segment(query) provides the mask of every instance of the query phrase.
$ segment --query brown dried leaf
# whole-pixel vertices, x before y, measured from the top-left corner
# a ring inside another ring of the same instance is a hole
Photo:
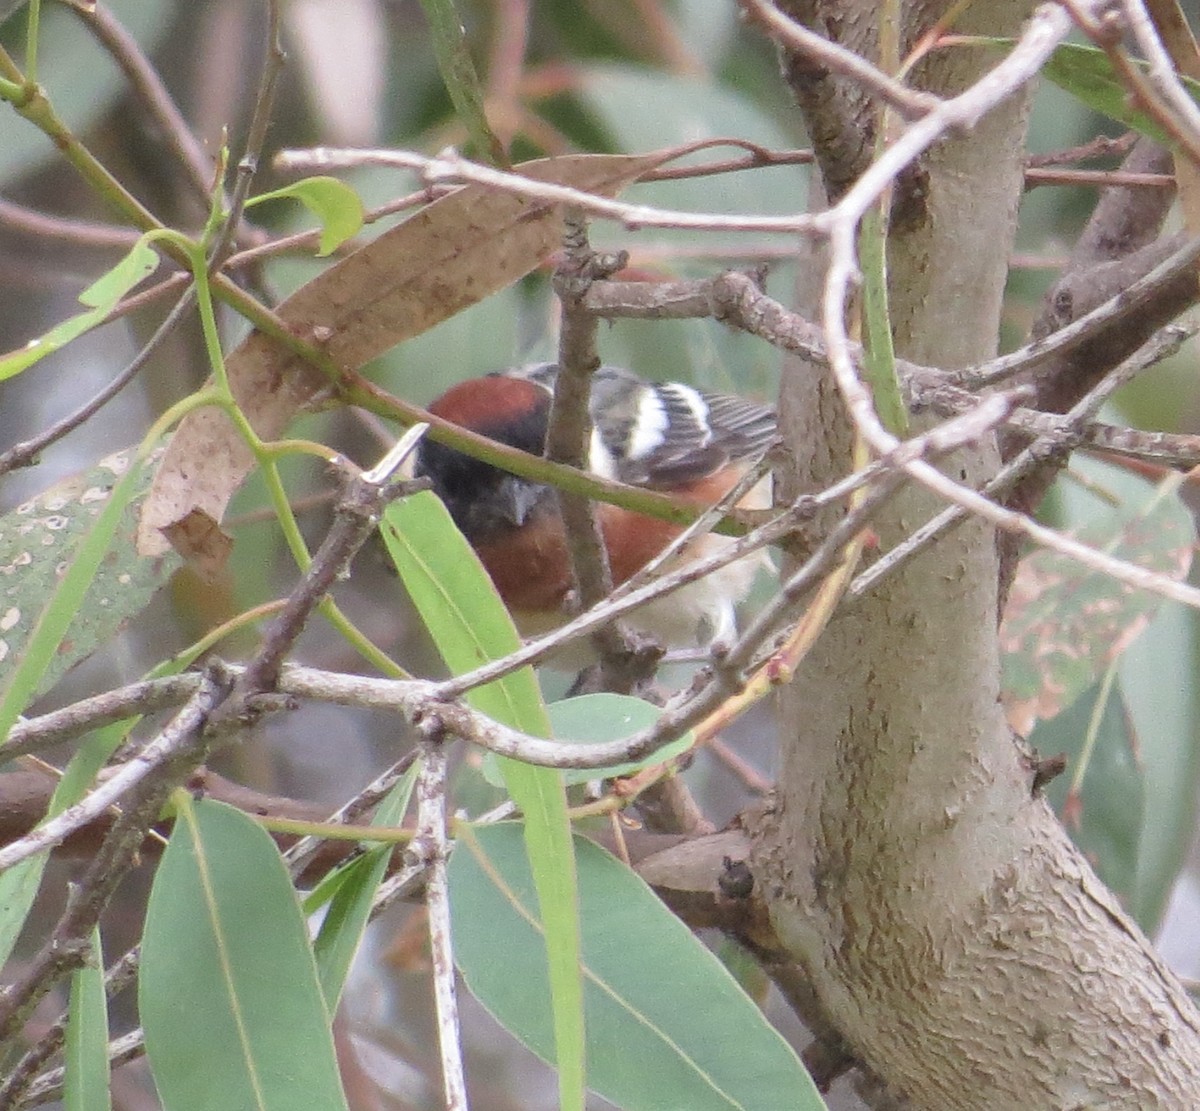
[[[349,371],[528,274],[555,251],[562,237],[561,207],[478,185],[468,185],[436,201],[316,277],[278,307],[278,315],[299,334],[319,338],[336,366]],[[211,406],[189,415],[174,434],[143,510],[137,543],[142,554],[157,555],[168,549],[161,529],[198,509],[219,521],[230,498],[253,467],[253,457],[226,415]],[[331,384],[317,369],[256,331],[227,358],[227,370],[235,398],[255,431],[264,439],[276,439],[300,409]],[[610,196],[671,156],[672,152],[644,155],[577,155],[533,161],[515,168],[525,176]]]
[[[174,550],[207,582],[214,582],[223,570],[233,546],[233,539],[221,529],[217,521],[201,509],[195,508],[182,518],[163,527],[161,531]]]

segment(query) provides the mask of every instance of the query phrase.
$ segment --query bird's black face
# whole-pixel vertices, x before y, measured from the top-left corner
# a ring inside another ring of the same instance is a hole
[[[547,486],[530,482],[427,438],[422,442],[415,468],[415,475],[430,477],[435,492],[441,497],[457,526],[472,543],[486,542],[527,523],[532,516],[553,505],[553,491]],[[532,413],[527,418],[506,423],[501,429],[477,428],[483,435],[535,455],[541,455],[544,448],[545,425],[544,414]]]

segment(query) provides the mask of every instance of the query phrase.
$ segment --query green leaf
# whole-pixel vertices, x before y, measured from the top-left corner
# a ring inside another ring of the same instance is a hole
[[[326,256],[357,234],[363,228],[364,216],[362,203],[357,193],[342,181],[328,176],[315,176],[251,198],[246,203],[247,208],[269,200],[287,198],[298,200],[317,217],[322,226],[317,255]]]
[[[1058,46],[1043,66],[1041,72],[1044,77],[1093,110],[1169,147],[1176,145],[1173,140],[1152,117],[1138,108],[1126,85],[1114,68],[1108,54],[1100,48],[1078,44],[1065,43]],[[955,42],[960,45],[1010,49],[1017,44],[1014,39],[971,36],[957,36]],[[1176,77],[1193,99],[1200,103],[1200,82],[1178,73]],[[1130,63],[1146,72],[1146,63],[1132,58]]]
[[[321,988],[329,1013],[336,1012],[342,989],[368,922],[375,893],[386,872],[394,847],[388,843],[368,846],[366,852],[339,871],[338,881],[333,887],[329,906],[314,944],[314,951]],[[376,825],[399,826],[408,806],[419,766],[415,762],[378,807],[373,821]],[[307,914],[314,909],[306,899],[304,909]]]
[[[1200,675],[1200,615],[1179,603],[1165,605],[1145,633],[1120,660],[1121,689],[1140,748],[1145,795],[1154,805],[1142,808],[1136,879],[1128,909],[1147,933],[1153,935],[1157,930],[1193,839],[1197,809],[1197,773],[1200,768],[1200,750],[1193,740],[1200,732],[1200,693],[1194,680],[1180,681],[1179,677]]]
[[[456,113],[467,130],[479,156],[500,167],[507,167],[509,163],[502,144],[491,129],[486,116],[482,89],[468,48],[464,27],[452,0],[421,0],[431,31],[431,35],[438,66]]]
[[[159,257],[144,235],[116,265],[80,294],[79,301],[90,309],[60,323],[19,350],[0,358],[0,381],[13,377],[104,321],[120,299],[157,268]]]
[[[1137,771],[1143,783],[1133,805],[1140,818],[1135,875],[1128,891],[1127,907],[1143,928],[1152,933],[1160,920],[1192,839],[1197,803],[1195,788],[1200,752],[1190,739],[1197,734],[1200,705],[1196,684],[1179,680],[1197,671],[1198,619],[1194,612],[1145,592],[1116,590],[1106,602],[1087,581],[1074,590],[1064,584],[1057,601],[1046,604],[1047,622],[1054,620],[1053,605],[1061,605],[1068,623],[1091,610],[1092,623],[1062,637],[1048,637],[1041,652],[1022,652],[1033,691],[1044,681],[1047,708],[1060,707],[1091,688],[1119,647],[1119,688],[1128,744],[1137,743]],[[1176,575],[1187,565],[1194,526],[1170,479],[1156,487],[1124,468],[1078,457],[1052,491],[1060,508],[1055,524],[1100,542],[1116,537],[1114,548],[1139,562]],[[1053,687],[1071,672],[1074,694],[1057,694]],[[1146,630],[1134,639],[1125,632],[1131,620]],[[1068,746],[1040,747],[1044,755]],[[1140,796],[1154,800],[1151,807],[1136,802]],[[1008,679],[1011,657],[1005,658],[1005,675]],[[1086,667],[1071,660],[1084,657]],[[1091,796],[1084,792],[1085,809]]]
[[[517,650],[521,641],[478,558],[455,527],[445,507],[434,494],[424,491],[386,508],[381,529],[387,548],[415,605],[450,670],[457,675]],[[579,965],[579,929],[575,869],[564,783],[558,772],[505,759],[498,762],[510,795],[525,816],[525,844],[535,881],[549,964],[556,1061],[559,1069],[560,1105],[566,1111],[583,1106],[584,1046],[582,989]],[[550,736],[550,725],[532,669],[527,667],[467,694],[472,707],[500,722],[535,736]]]
[[[109,1081],[107,1004],[104,984],[103,961],[100,933],[97,927],[91,935],[92,959],[88,965],[72,974],[67,1028],[65,1034],[64,1057],[64,1087],[63,1100],[65,1111],[112,1111]]]
[[[1128,905],[1136,886],[1140,835],[1145,805],[1144,777],[1137,760],[1138,744],[1119,684],[1097,683],[1064,712],[1038,726],[1028,740],[1042,757],[1064,752],[1068,757],[1067,771],[1046,786],[1046,795],[1074,839],[1103,880]]]
[[[521,640],[477,557],[455,527],[442,502],[426,490],[389,506],[383,516],[382,534],[390,554],[421,617],[428,626],[449,669],[458,675],[519,649]],[[532,719],[526,724],[535,729],[547,727],[533,670],[527,667],[471,692],[472,705],[493,717]]]
[[[1137,108],[1127,86],[1113,68],[1109,55],[1099,48],[1077,44],[1061,44],[1043,66],[1042,72],[1045,77],[1092,109],[1168,146],[1174,146],[1173,140],[1149,115]],[[1194,99],[1198,99],[1200,84],[1181,74],[1176,76]],[[1145,71],[1145,65],[1137,60],[1132,63]]]
[[[1159,594],[1132,590],[1107,575],[1090,570],[1076,560],[1040,548],[1021,562],[1001,629],[1004,698],[1011,725],[1026,736],[1037,721],[1050,718],[1075,701],[1136,640],[1164,602]],[[1094,496],[1077,494],[1070,503],[1076,507],[1065,525],[1073,534],[1121,558],[1182,580],[1190,567],[1195,531],[1190,511],[1182,504],[1174,479],[1158,487],[1109,465],[1082,464],[1075,469],[1090,476],[1117,501],[1115,506]]]
[[[6,965],[23,928],[38,891],[48,854],[41,853],[0,872],[0,967]]]
[[[550,704],[548,710],[554,738],[575,743],[601,743],[617,740],[653,726],[662,714],[662,709],[632,696],[610,693],[597,693],[575,697]],[[645,767],[663,763],[691,747],[693,735],[689,732],[682,737],[644,759],[625,763],[604,769],[568,770],[563,773],[566,784],[574,784],[597,779],[631,775]]]
[[[230,1108],[287,1111],[346,1111],[328,1021],[304,921],[296,896],[273,841],[253,820],[230,806],[203,800],[195,804],[182,792],[175,827],[154,879],[144,933],[138,1001],[151,1068],[165,1111],[226,1111]]]
[[[908,413],[903,398],[896,367],[887,288],[887,222],[877,203],[864,216],[859,237],[860,266],[863,272],[863,289],[864,349],[867,380],[878,415],[885,428],[897,437],[904,437],[908,431]],[[876,145],[877,152],[882,153],[886,146],[881,135]]]
[[[581,913],[590,1088],[627,1111],[663,1111],[664,1107],[698,1111],[815,1111],[825,1107],[801,1061],[721,964],[631,871],[591,842],[576,837]],[[462,828],[449,865],[455,957],[471,991],[498,1020],[539,1056],[550,1060],[554,1038],[547,1014],[548,987],[532,880],[522,849],[519,826],[508,824]]]
[[[173,554],[156,560],[139,557],[135,543],[137,508],[132,504],[149,483],[147,459],[139,463],[133,450],[109,456],[84,474],[73,476],[0,518],[0,568],[9,569],[0,581],[0,737],[6,736],[17,716],[34,696],[45,691],[72,665],[111,640],[124,623],[142,609],[179,560]]]

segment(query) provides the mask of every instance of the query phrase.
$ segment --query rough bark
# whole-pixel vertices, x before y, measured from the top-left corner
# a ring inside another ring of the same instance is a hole
[[[1180,986],[1071,843],[1045,802],[1033,791],[1029,757],[1007,729],[998,701],[997,562],[993,531],[973,521],[955,531],[832,622],[780,699],[782,748],[779,801],[754,830],[753,871],[769,904],[774,928],[805,971],[826,1014],[861,1059],[914,1107],[952,1110],[1189,1107],[1200,1105],[1200,1020]],[[899,355],[949,369],[992,356],[1020,188],[1025,106],[1019,97],[924,158],[927,211],[893,232],[890,250],[893,321]],[[792,485],[822,484],[844,472],[845,419],[827,388],[792,377],[785,383],[781,413],[796,465]],[[922,68],[921,83],[939,94],[959,90],[988,62],[974,51],[939,52]],[[941,508],[929,493],[912,489],[876,525],[885,550]],[[955,29],[969,33],[1014,34],[1028,4],[973,4]],[[991,442],[950,459],[946,470],[977,486],[995,471],[999,453]],[[825,19],[823,27],[864,25],[832,0],[841,20]],[[929,5],[909,14],[928,20]],[[797,445],[822,445],[806,456]]]

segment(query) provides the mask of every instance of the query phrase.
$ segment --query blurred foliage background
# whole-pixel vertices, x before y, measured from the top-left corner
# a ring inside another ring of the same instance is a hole
[[[721,135],[780,151],[807,145],[768,42],[742,25],[730,0],[480,0],[459,5],[487,95],[489,119],[516,159],[576,151],[639,151]],[[470,151],[439,75],[418,0],[289,0],[283,10],[287,66],[256,192],[282,184],[268,157],[276,149],[320,144],[404,147],[432,154],[449,145]],[[1088,787],[1085,805],[1113,814],[1139,919],[1160,929],[1166,955],[1184,975],[1200,976],[1200,880],[1194,867],[1175,880],[1192,834],[1195,777],[1195,622],[1167,606],[1121,663],[1124,722],[1109,752],[1120,773]],[[105,224],[110,216],[37,130],[9,111],[0,117],[0,350],[13,350],[75,310],[78,291],[115,262],[132,237]],[[71,5],[52,3],[43,14],[40,79],[58,112],[107,166],[167,224],[196,229],[206,203],[117,64]],[[227,135],[235,160],[240,152],[266,45],[262,0],[112,0],[107,9],[149,58],[209,158]],[[110,649],[79,668],[47,699],[46,708],[127,680],[242,609],[285,593],[296,573],[253,481],[233,506],[234,556],[220,581],[204,585],[185,572]],[[360,1091],[361,1107],[432,1107],[438,1090],[421,931],[399,912],[374,927],[370,950],[349,990],[344,1019],[378,1092]],[[553,353],[556,310],[545,272],[492,297],[378,360],[369,374],[400,396],[424,404],[456,380]],[[396,757],[407,741],[373,715],[316,706],[263,727],[260,743],[239,749],[225,771],[263,790],[338,805]],[[156,412],[195,389],[208,373],[195,322],[180,328],[130,387],[85,425],[46,452],[39,464],[0,481],[2,510],[138,438]],[[640,373],[770,399],[781,371],[775,351],[710,322],[623,323],[601,331],[602,356]],[[156,304],[89,335],[0,387],[0,449],[71,411],[124,367],[170,306]],[[594,242],[631,251],[631,266],[649,278],[700,276],[728,266],[769,266],[769,291],[786,301],[806,280],[805,245],[775,236],[707,236],[600,225]],[[1018,346],[1095,199],[1094,189],[1040,187],[1025,198],[1006,311],[1005,346]],[[789,166],[636,187],[628,198],[696,211],[791,212],[813,204],[807,167]],[[467,1001],[468,1058],[479,1108],[551,1108],[556,1096],[545,1070]],[[368,550],[338,598],[360,627],[415,671],[435,667],[394,581]],[[1197,431],[1196,352],[1190,347],[1122,395],[1123,416],[1145,427]],[[1107,128],[1059,89],[1042,87],[1035,100],[1028,145],[1036,154],[1083,143]],[[308,417],[299,433],[331,442],[362,464],[371,463],[393,431],[353,413]],[[723,823],[753,796],[751,787],[704,753],[687,774],[710,817]],[[286,474],[311,544],[323,535],[330,484],[320,467],[291,463]],[[279,299],[320,271],[321,261],[293,256],[269,261],[247,276],[257,290]],[[374,169],[348,175],[369,208],[421,188],[412,174]],[[759,774],[770,778],[773,758],[768,713],[750,717],[730,741]],[[315,623],[301,644],[302,656],[323,667],[352,667],[357,663],[342,642]],[[308,226],[297,207],[277,203],[252,213],[267,236]],[[136,1065],[118,1074],[117,1107],[154,1107],[145,1077]],[[136,937],[141,875],[109,916],[117,936]],[[1060,520],[1082,520],[1099,501],[1069,484],[1054,506]],[[19,56],[24,33],[19,14],[0,29],[0,38]],[[223,318],[230,346],[246,332],[241,320]],[[1070,744],[1056,735],[1045,740],[1045,752]],[[468,775],[463,796],[486,788]],[[804,1041],[779,1006],[786,1033]],[[369,226],[372,235],[403,215]]]

